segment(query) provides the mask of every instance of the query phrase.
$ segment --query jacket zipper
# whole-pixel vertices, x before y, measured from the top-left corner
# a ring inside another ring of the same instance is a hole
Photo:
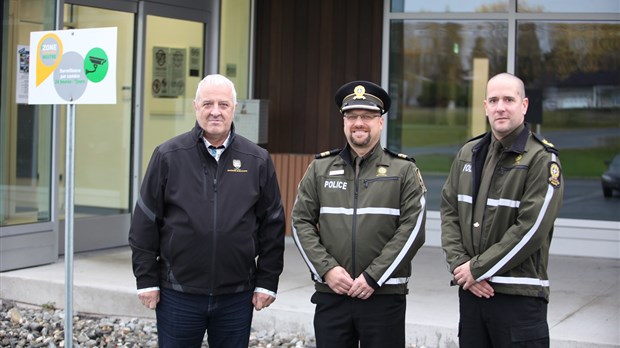
[[[213,182],[213,212],[212,216],[213,220],[213,229],[212,240],[213,248],[211,263],[211,276],[209,281],[210,285],[209,287],[210,291],[210,295],[213,295],[212,291],[214,286],[213,281],[216,277],[215,273],[217,269],[216,265],[217,241],[217,195],[218,191],[217,180],[217,176],[218,170],[216,169],[214,173]]]
[[[354,205],[353,210],[354,208],[352,219],[352,253],[351,257],[352,261],[352,265],[351,276],[356,277],[356,225],[358,204],[359,186],[359,174],[355,165],[354,166],[355,175],[354,188]],[[361,172],[361,164],[359,168]]]

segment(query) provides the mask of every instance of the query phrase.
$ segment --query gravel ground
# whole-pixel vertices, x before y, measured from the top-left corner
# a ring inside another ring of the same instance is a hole
[[[29,347],[35,347],[56,348],[65,346],[64,337],[64,312],[50,305],[46,305],[42,307],[28,306],[0,300],[0,347],[22,348]],[[73,320],[74,328],[73,332],[74,342],[73,347],[80,348],[92,347],[115,348],[131,348],[136,347],[157,348],[157,331],[155,321],[151,319],[135,318],[114,318],[91,315],[77,314]],[[313,337],[306,337],[298,334],[280,333],[252,330],[250,337],[250,348],[268,347],[280,347],[313,348],[317,347]],[[202,347],[209,347],[204,339]]]
[[[64,336],[64,311],[57,309],[52,305],[45,305],[41,307],[21,304],[0,299],[0,347],[23,348],[56,348],[65,347]],[[155,320],[140,318],[116,318],[85,314],[78,314],[73,317],[73,347],[78,348],[157,348],[157,330]],[[249,348],[285,347],[290,348],[316,348],[316,344],[313,336],[308,337],[295,333],[276,333],[272,331],[261,331],[251,330]],[[208,347],[206,336],[201,347]],[[407,348],[417,348],[414,344]]]

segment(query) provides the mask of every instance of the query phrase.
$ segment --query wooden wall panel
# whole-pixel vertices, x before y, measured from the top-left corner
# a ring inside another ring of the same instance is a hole
[[[316,153],[329,149],[342,147],[345,143],[342,120],[334,101],[334,95],[339,86],[352,80],[365,79],[379,84],[381,75],[382,22],[383,0],[316,0],[312,1],[290,0],[257,0],[256,56],[255,61],[255,98],[269,99],[269,129],[267,149],[273,153]]]
[[[314,159],[314,155],[304,154],[306,155],[282,153],[272,153],[271,156],[274,163],[276,174],[280,188],[283,206],[284,206],[286,222],[286,234],[291,236],[291,212],[297,193],[297,187],[311,161]]]

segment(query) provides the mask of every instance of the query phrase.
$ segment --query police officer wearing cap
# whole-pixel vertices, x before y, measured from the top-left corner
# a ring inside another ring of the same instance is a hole
[[[354,81],[341,86],[335,96],[336,103],[343,116],[343,128],[347,143],[344,148],[320,153],[309,166],[299,185],[297,198],[292,212],[294,241],[310,271],[316,291],[310,300],[316,305],[314,323],[316,341],[319,348],[366,347],[405,347],[405,323],[406,297],[411,269],[411,261],[425,240],[426,188],[413,158],[381,148],[379,141],[384,122],[383,115],[389,110],[391,102],[389,95],[379,86],[369,81]]]

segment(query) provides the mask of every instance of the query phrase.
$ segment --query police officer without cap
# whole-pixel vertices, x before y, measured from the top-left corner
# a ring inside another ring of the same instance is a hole
[[[484,105],[491,130],[467,142],[457,154],[442,192],[441,210],[442,230],[442,245],[455,285],[459,285],[460,322],[459,327],[459,344],[461,348],[510,347],[549,347],[549,331],[547,321],[547,303],[549,299],[548,258],[554,223],[562,203],[563,187],[558,151],[550,143],[531,131],[524,121],[528,103],[523,82],[514,75],[502,73],[488,80]]]
[[[294,240],[315,281],[315,293],[310,300],[316,304],[314,325],[317,347],[364,347],[405,347],[405,312],[412,259],[425,240],[426,189],[414,159],[381,148],[379,141],[384,121],[382,115],[389,110],[391,101],[388,95],[379,85],[366,81],[354,81],[341,86],[334,99],[342,114],[347,145],[342,149],[320,153],[309,166],[299,185],[297,198],[292,212]]]

